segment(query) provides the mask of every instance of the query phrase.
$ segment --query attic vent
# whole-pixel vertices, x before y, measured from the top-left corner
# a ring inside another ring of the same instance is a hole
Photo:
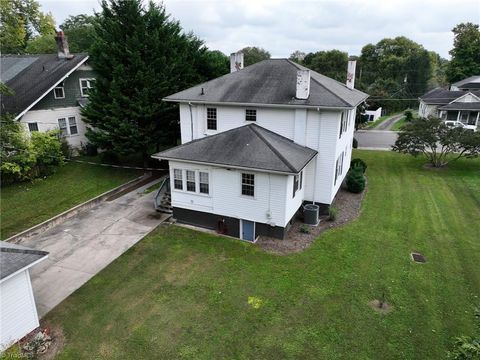
[[[412,252],[411,255],[412,260],[417,263],[424,263],[426,262],[426,258],[421,254],[416,252]]]

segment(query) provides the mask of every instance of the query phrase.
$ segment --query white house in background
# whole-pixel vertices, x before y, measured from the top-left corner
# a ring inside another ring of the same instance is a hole
[[[4,350],[39,326],[39,322],[34,297],[30,280],[29,268],[46,259],[48,255],[47,252],[35,250],[1,241],[0,242],[0,351]]]
[[[283,238],[299,208],[306,202],[315,202],[325,209],[331,204],[349,168],[352,149],[356,107],[369,96],[354,89],[355,62],[349,62],[347,86],[286,59],[266,60],[244,68],[242,54],[231,54],[231,73],[167,97],[165,101],[179,103],[181,136],[182,145],[153,155],[154,158],[168,160],[170,172],[169,186],[160,205],[165,211],[172,210],[177,221],[217,230],[229,235],[252,241],[261,235]]]
[[[87,64],[88,56],[84,54],[69,54],[67,41],[62,32],[58,32],[56,38],[59,54],[26,55],[0,55],[0,80],[10,88],[15,93],[11,95],[1,95],[1,114],[10,113],[25,126],[28,132],[43,131],[59,129],[62,135],[72,147],[78,148],[88,141],[85,137],[86,127],[80,112],[82,106],[84,106],[88,98],[88,92],[94,86],[95,78],[91,67]]]
[[[367,118],[367,121],[372,122],[376,120],[382,116],[382,107],[377,108],[379,109],[373,110],[366,110],[365,109],[364,114]]]
[[[434,89],[419,98],[419,117],[435,116],[442,119],[450,126],[459,126],[470,130],[477,131],[480,127],[480,76],[474,76],[453,84],[450,90],[439,88]]]

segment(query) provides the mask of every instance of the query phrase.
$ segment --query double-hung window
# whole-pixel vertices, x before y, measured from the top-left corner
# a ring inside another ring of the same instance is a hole
[[[70,135],[73,135],[78,134],[78,129],[75,117],[68,117],[68,123],[69,127]]]
[[[255,109],[246,109],[245,112],[245,120],[248,121],[256,121],[257,117],[257,114]]]
[[[70,135],[74,135],[78,134],[78,129],[76,121],[76,118],[73,116],[67,118],[63,117],[58,119],[58,123],[61,137],[65,137]]]
[[[215,108],[207,108],[207,129],[210,130],[217,130],[217,109]]]
[[[80,84],[81,96],[83,97],[87,97],[90,91],[94,86],[95,82],[95,79],[80,79]]]
[[[200,193],[205,194],[209,194],[209,174],[206,172],[199,172],[199,189]]]
[[[54,93],[54,98],[57,99],[61,99],[65,98],[64,83],[63,81],[55,87],[53,91]]]
[[[344,110],[341,114],[340,128],[339,137],[340,139],[342,135],[342,134],[347,131],[347,115],[345,111]]]
[[[241,191],[242,195],[254,197],[255,190],[254,192],[255,185],[254,174],[242,173]]]
[[[337,179],[342,175],[343,169],[344,157],[344,153],[343,151],[337,159],[336,162],[335,177],[334,184],[336,184]]]
[[[66,118],[59,118],[58,121],[59,128],[61,137],[65,137],[68,136],[68,128]]]
[[[293,191],[292,198],[294,198],[296,193],[299,188],[299,181],[300,176],[298,175],[294,175],[293,187]]]
[[[183,181],[182,170],[180,169],[174,169],[174,189],[183,190]]]
[[[186,170],[186,190],[192,192],[196,192],[196,186],[195,175],[195,171],[191,170]]]

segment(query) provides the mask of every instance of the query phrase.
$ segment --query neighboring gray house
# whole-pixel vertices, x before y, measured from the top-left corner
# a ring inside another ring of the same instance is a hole
[[[243,68],[243,55],[238,53],[231,55],[231,73],[166,97],[165,101],[179,103],[181,139],[182,145],[153,155],[157,159],[169,160],[170,178],[160,190],[157,205],[160,210],[172,212],[177,221],[211,229],[249,241],[254,241],[261,235],[283,238],[297,212],[304,202],[314,202],[325,209],[332,203],[349,168],[351,158],[356,108],[369,96],[353,88],[355,62],[349,62],[347,84],[341,83],[286,59],[271,59]]]
[[[1,55],[1,63],[0,80],[14,92],[13,96],[1,95],[1,114],[9,113],[15,116],[15,119],[23,123],[29,132],[58,129],[72,147],[78,148],[87,141],[85,137],[86,127],[79,112],[88,99],[88,92],[95,84],[95,75],[92,69],[87,63],[88,55],[84,54],[70,54],[63,32],[59,32],[56,37],[59,50],[57,54],[21,55]]]
[[[0,348],[0,352],[14,343],[39,326],[37,311],[29,275],[29,268],[46,259],[48,255],[47,252],[30,249],[22,246],[0,241]]]
[[[419,98],[419,116],[423,117],[434,116],[441,118],[450,126],[457,126],[477,132],[480,128],[480,76],[473,76],[451,85],[450,90],[442,88],[435,88]]]

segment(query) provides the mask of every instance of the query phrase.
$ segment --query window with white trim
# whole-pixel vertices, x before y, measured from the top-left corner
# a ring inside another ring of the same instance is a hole
[[[303,169],[300,173],[299,188],[300,189],[302,189],[303,183]]]
[[[36,123],[28,123],[28,127],[30,132],[32,132],[39,131],[38,127],[38,123],[34,122]]]
[[[339,138],[341,138],[342,134],[346,132],[347,130],[347,116],[345,111],[344,111],[341,113],[340,126]]]
[[[300,175],[298,174],[296,175],[294,175],[293,184],[293,191],[292,198],[294,198],[296,194],[296,193],[299,189],[300,185],[299,186],[300,179]]]
[[[207,129],[210,130],[217,130],[217,109],[215,108],[207,108]]]
[[[78,81],[80,81],[80,85],[81,95],[83,97],[88,97],[88,95],[91,89],[94,88],[95,83],[95,79],[91,78],[85,79],[87,78],[82,78]]]
[[[60,136],[63,137],[69,136],[68,135],[68,129],[67,122],[66,118],[59,118],[58,121],[59,128],[60,132]]]
[[[183,190],[183,177],[182,170],[180,169],[174,169],[174,189]]]
[[[203,194],[209,194],[209,174],[206,172],[199,172],[199,192]]]
[[[190,192],[196,192],[196,186],[195,175],[195,171],[191,170],[186,170],[186,190]]]
[[[257,117],[256,109],[246,109],[245,112],[245,120],[248,121],[256,121]]]
[[[63,99],[65,98],[64,83],[63,81],[55,87],[53,91],[55,100],[56,99]]]
[[[255,192],[254,188],[255,188],[255,174],[243,173],[241,175],[242,179],[241,186],[241,193],[242,195],[254,197]]]
[[[343,151],[337,159],[336,162],[335,177],[334,184],[336,184],[337,180],[342,174],[343,170],[344,157],[344,153]]]
[[[75,117],[68,117],[68,123],[69,127],[70,135],[73,135],[78,134],[78,129]]]

